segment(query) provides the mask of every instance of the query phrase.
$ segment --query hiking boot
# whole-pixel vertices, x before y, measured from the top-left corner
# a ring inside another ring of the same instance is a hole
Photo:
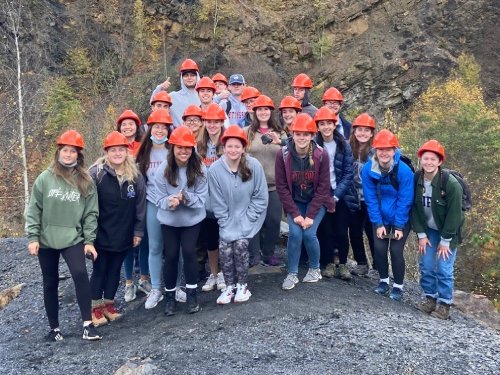
[[[110,321],[114,321],[119,319],[122,318],[122,314],[118,313],[114,305],[114,302],[109,302],[111,303],[106,303],[102,309],[102,312],[106,318]]]
[[[104,307],[105,306],[101,305],[92,308],[92,322],[96,327],[108,324],[108,321],[104,315],[103,311]]]
[[[182,287],[177,287],[175,293],[175,298],[177,302],[182,303],[186,303],[186,293],[183,289]]]
[[[142,279],[144,280],[139,280],[137,288],[140,291],[146,294],[148,296],[152,289],[152,286],[150,280],[146,279]]]
[[[352,276],[350,271],[347,265],[345,264],[340,264],[339,269],[339,274],[341,279],[345,281],[348,281],[352,279]]]
[[[285,279],[282,285],[282,289],[285,290],[290,290],[294,288],[297,283],[299,283],[299,280],[296,273],[289,273]]]
[[[197,289],[195,288],[188,288],[186,289],[187,301],[187,312],[190,314],[195,313],[200,311],[200,307],[197,300]]]
[[[436,299],[428,296],[426,296],[426,300],[420,303],[415,306],[417,310],[421,311],[427,314],[431,314],[436,308]]]
[[[240,284],[238,283],[236,287],[237,289],[234,299],[234,303],[239,303],[248,301],[252,294],[251,293],[248,289],[246,284]]]
[[[336,267],[334,263],[329,263],[322,272],[322,275],[327,278],[334,278],[336,274]]]
[[[161,290],[153,288],[149,294],[145,303],[145,308],[147,309],[151,309],[157,306],[158,303],[163,300],[163,295]]]
[[[102,336],[96,328],[92,322],[90,325],[86,326],[83,327],[83,333],[82,337],[84,340],[88,340],[93,341],[102,339]]]
[[[372,279],[376,279],[374,280],[380,279],[380,276],[378,270],[374,268],[373,268],[368,271],[367,276]]]
[[[57,329],[53,329],[46,335],[45,339],[48,341],[53,342],[62,341],[63,339],[63,337],[58,327]]]
[[[313,283],[317,282],[322,279],[321,272],[320,274],[320,269],[315,269],[309,268],[308,272],[307,273],[303,279],[302,282],[307,283]]]
[[[221,304],[221,305],[225,304],[229,304],[234,296],[234,287],[233,285],[229,285],[223,290],[221,294],[218,298],[217,300],[217,304]]]
[[[374,291],[376,294],[385,295],[389,292],[389,284],[385,282],[380,282],[377,288],[374,289]]]
[[[206,282],[202,287],[202,291],[207,292],[214,290],[217,284],[217,277],[214,275],[212,274],[211,273]]]
[[[164,315],[170,316],[175,315],[176,306],[175,291],[167,291],[165,294],[165,300],[166,300],[164,313],[166,314]]]
[[[356,265],[356,267],[352,270],[352,274],[356,275],[357,276],[365,276],[367,275],[369,270],[368,265],[364,264],[366,265]]]
[[[137,286],[133,283],[131,284],[126,284],[125,288],[125,292],[124,297],[125,302],[130,302],[136,299]]]
[[[445,320],[449,319],[449,314],[450,306],[449,304],[441,303],[441,302],[437,304],[437,307],[430,315],[436,318],[440,319]]]
[[[225,289],[226,285],[223,273],[221,272],[220,271],[217,275],[217,290],[221,290]]]
[[[395,301],[401,301],[403,295],[403,291],[401,288],[393,287],[390,293],[389,298]]]

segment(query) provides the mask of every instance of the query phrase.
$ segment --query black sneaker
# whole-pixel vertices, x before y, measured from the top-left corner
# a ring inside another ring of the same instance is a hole
[[[92,322],[89,326],[84,326],[83,330],[83,334],[82,338],[85,340],[89,340],[93,341],[102,339],[101,335],[96,328]]]
[[[46,339],[48,341],[53,342],[62,341],[63,339],[63,337],[59,329],[57,328],[53,330],[52,330],[47,334]]]

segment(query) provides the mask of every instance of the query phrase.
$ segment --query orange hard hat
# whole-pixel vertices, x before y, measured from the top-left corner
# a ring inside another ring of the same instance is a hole
[[[185,110],[182,116],[183,121],[184,120],[189,116],[197,116],[201,118],[202,118],[203,114],[203,113],[200,107],[195,105],[189,105]]]
[[[430,140],[426,142],[419,148],[419,149],[417,153],[418,158],[422,158],[421,157],[425,152],[430,151],[435,153],[439,155],[442,161],[444,161],[446,157],[445,156],[445,150],[443,146],[436,140]]]
[[[172,100],[170,95],[165,91],[161,90],[155,94],[151,100],[150,104],[152,105],[153,104],[156,102],[165,102],[170,104],[168,105],[172,105]]]
[[[325,106],[324,106],[320,108],[319,108],[314,117],[314,121],[317,123],[320,121],[332,121],[337,124],[338,118],[338,117],[336,113],[329,108]]]
[[[81,134],[75,130],[69,130],[61,134],[57,140],[57,144],[60,145],[65,145],[77,147],[83,149],[84,147],[84,142],[83,138]]]
[[[242,91],[242,92],[240,96],[240,101],[243,102],[246,100],[253,98],[256,98],[261,95],[260,91],[254,87],[250,86],[245,86]]]
[[[128,147],[128,142],[126,137],[121,133],[117,131],[113,131],[107,135],[103,142],[103,148],[106,149],[110,147],[117,146],[123,146]]]
[[[323,102],[328,101],[342,101],[344,100],[342,95],[339,90],[334,87],[329,87],[324,93],[322,99]]]
[[[121,123],[123,120],[127,119],[131,119],[135,121],[137,127],[138,126],[141,124],[141,123],[140,119],[136,113],[131,110],[125,110],[119,117],[116,123],[117,128]]]
[[[196,141],[195,136],[192,130],[184,126],[181,126],[175,129],[174,129],[169,138],[168,143],[179,146],[189,147],[193,147],[196,145]]]
[[[352,124],[352,127],[368,127],[374,129],[376,128],[375,119],[372,117],[367,113],[363,113],[358,116],[355,119]]]
[[[212,81],[214,82],[219,81],[225,83],[227,85],[228,85],[228,81],[226,77],[222,74],[221,73],[217,73],[212,77]]]
[[[226,115],[224,110],[217,104],[216,103],[212,103],[207,106],[207,107],[202,116],[203,120],[220,120],[224,121],[226,119]]]
[[[172,125],[173,123],[170,113],[167,110],[163,109],[159,109],[157,110],[152,112],[149,116],[147,122],[148,126],[150,124],[160,123],[161,124]]]
[[[230,125],[224,132],[221,138],[222,145],[226,143],[227,139],[232,138],[237,138],[241,140],[243,144],[243,148],[244,146],[245,148],[248,143],[247,135],[245,131],[237,125]]]
[[[316,133],[318,129],[316,124],[312,118],[311,117],[311,116],[305,113],[301,113],[296,116],[296,117],[291,124],[289,128],[290,131],[295,131],[299,132],[300,131],[305,132]]]
[[[386,129],[383,129],[375,135],[372,145],[373,148],[386,148],[399,147],[399,143],[398,139],[395,134],[394,134],[390,131]]]
[[[261,95],[257,97],[258,98],[254,101],[253,106],[254,111],[256,108],[263,107],[267,107],[274,111],[275,107],[274,103],[271,98],[265,95]]]
[[[290,108],[294,109],[299,112],[302,110],[301,104],[299,100],[298,100],[292,96],[285,96],[280,103],[279,108],[281,110],[285,108]]]
[[[202,77],[198,82],[196,85],[196,91],[197,91],[202,88],[208,88],[214,91],[215,93],[216,89],[214,82],[208,77]]]
[[[304,73],[299,73],[294,79],[292,83],[292,87],[307,88],[309,89],[313,87],[313,83],[310,77]]]
[[[198,65],[197,64],[194,60],[190,59],[187,59],[183,61],[179,69],[180,72],[186,71],[193,70],[197,72],[199,71]]]

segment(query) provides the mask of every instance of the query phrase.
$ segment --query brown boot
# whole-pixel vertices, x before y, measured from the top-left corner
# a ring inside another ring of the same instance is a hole
[[[449,319],[449,315],[450,305],[448,304],[443,303],[439,303],[437,306],[436,310],[431,313],[431,316],[435,317],[439,319],[445,320]]]
[[[103,305],[99,305],[92,308],[92,321],[94,325],[96,327],[108,324],[108,320],[106,318],[103,313],[103,309],[104,307]]]
[[[416,304],[416,309],[417,309],[427,314],[431,314],[436,308],[436,299],[427,296],[425,301],[420,303],[417,306]]]
[[[105,303],[104,307],[102,308],[102,312],[106,318],[110,321],[114,321],[121,318],[123,314],[119,314],[114,305],[114,302],[107,302],[109,303]]]

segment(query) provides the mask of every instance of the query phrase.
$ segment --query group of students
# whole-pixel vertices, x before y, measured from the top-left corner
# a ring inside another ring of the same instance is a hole
[[[169,78],[155,89],[150,100],[151,112],[144,126],[134,111],[126,110],[118,118],[115,130],[104,138],[102,155],[87,171],[84,161],[84,140],[76,130],[68,130],[59,137],[53,162],[34,182],[26,223],[29,253],[38,256],[43,278],[44,301],[50,328],[48,340],[63,340],[58,321],[58,263],[62,254],[73,278],[83,322],[83,339],[94,340],[103,338],[95,327],[120,318],[114,302],[123,263],[126,277],[125,301],[135,300],[138,289],[147,294],[145,309],[152,309],[165,298],[165,315],[176,314],[177,302],[186,302],[188,314],[198,312],[199,253],[207,255],[210,275],[201,289],[205,291],[219,290],[218,304],[246,302],[252,296],[247,283],[249,267],[260,257],[265,265],[275,266],[281,263],[274,254],[284,211],[289,227],[287,250],[287,275],[281,285],[283,290],[293,289],[298,282],[300,255],[307,256],[308,270],[301,281],[311,283],[338,275],[344,281],[352,278],[347,262],[350,245],[357,265],[353,274],[366,275],[369,269],[363,237],[366,232],[373,261],[371,266],[379,273],[379,284],[374,291],[398,301],[402,298],[405,267],[403,249],[411,227],[418,235],[421,277],[420,283],[427,299],[416,307],[443,320],[448,318],[453,289],[453,267],[463,218],[460,183],[451,175],[443,183],[441,166],[445,159],[444,147],[436,140],[426,141],[418,151],[421,169],[415,173],[402,160],[397,137],[387,129],[376,132],[375,120],[367,113],[360,114],[351,124],[339,114],[344,101],[341,92],[332,86],[322,97],[324,106],[318,109],[309,102],[312,80],[302,72],[292,82],[293,96],[286,96],[280,103],[276,117],[274,100],[245,83],[242,74],[233,74],[228,81],[222,74],[200,78],[197,64],[188,58],[180,66],[181,90],[168,94]],[[137,284],[133,279],[134,253],[137,249],[141,275]],[[388,252],[390,252],[394,283],[389,287]],[[93,260],[92,276],[88,279],[85,257]]]

